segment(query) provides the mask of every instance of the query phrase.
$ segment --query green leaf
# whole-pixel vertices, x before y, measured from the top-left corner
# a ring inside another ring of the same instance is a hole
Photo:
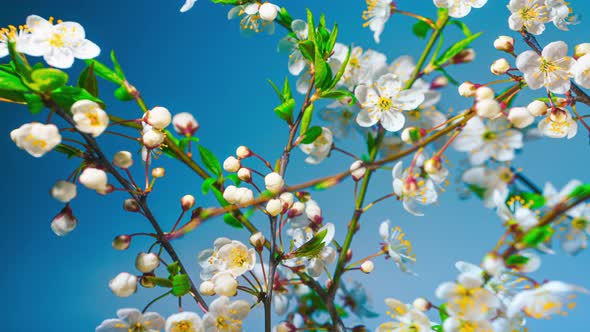
[[[467,188],[475,194],[478,198],[483,199],[487,190],[486,188],[475,185],[469,184],[467,184]]]
[[[338,26],[339,25],[335,24],[325,45],[325,55],[327,56],[331,54],[335,45],[337,39],[338,33]]]
[[[553,236],[554,230],[548,225],[544,225],[546,226],[536,227],[528,231],[523,237],[522,242],[529,247],[536,248],[540,244],[545,242]]]
[[[88,66],[92,65],[96,74],[104,79],[116,84],[117,85],[121,85],[124,83],[124,79],[120,77],[117,73],[105,65],[94,59],[84,60]]]
[[[233,184],[237,186],[241,184],[241,181],[237,175],[238,174],[233,173],[225,176],[225,178],[233,182]]]
[[[0,90],[11,91],[24,92],[28,92],[29,90],[21,81],[19,77],[10,73],[6,71],[0,70]]]
[[[213,185],[216,181],[216,179],[211,177],[209,177],[204,180],[201,187],[202,191],[202,192],[205,196],[210,190],[213,186]]]
[[[295,106],[295,99],[292,98],[287,100],[280,105],[275,108],[274,111],[277,116],[283,120],[289,123],[293,122],[292,121],[292,117]]]
[[[522,192],[518,194],[518,195],[524,199],[526,204],[532,209],[537,209],[542,207],[546,205],[546,201],[545,197],[541,194],[538,194],[530,192]]]
[[[324,229],[316,234],[308,241],[291,253],[292,257],[311,257],[317,255],[324,248],[325,244],[323,241],[327,233],[328,229]]]
[[[235,228],[243,228],[243,226],[238,219],[231,214],[230,213],[226,213],[223,218],[224,222],[229,225]]]
[[[52,99],[57,103],[60,107],[69,112],[71,107],[76,101],[81,100],[90,100],[99,103],[103,109],[106,107],[103,102],[99,99],[90,94],[89,92],[82,88],[69,86],[63,86],[51,92]]]
[[[221,165],[219,161],[215,155],[209,150],[203,146],[198,144],[198,148],[201,159],[205,167],[211,172],[218,177],[220,177],[222,173],[222,170]]]
[[[367,135],[367,150],[368,152],[372,151],[375,145],[376,141],[376,140],[372,133],[370,131]]]
[[[442,323],[444,323],[444,322],[449,316],[446,309],[446,304],[441,304],[443,305],[440,305],[439,315]]]
[[[348,104],[353,106],[356,101],[356,97],[353,93],[348,90],[333,90],[331,91],[324,92],[319,95],[323,98],[334,99],[339,100],[343,98],[350,98],[350,102]]]
[[[281,102],[284,102],[283,96],[281,92],[272,80],[269,79],[267,80],[272,87],[275,92],[279,98]]]
[[[329,65],[325,60],[323,54],[316,48],[314,65],[315,73],[315,86],[319,89],[323,89],[328,87],[332,81],[332,73],[331,69]]]
[[[129,101],[134,100],[134,96],[129,93],[127,89],[124,85],[121,85],[120,87],[115,90],[114,94],[117,99],[121,101]]]
[[[587,196],[590,195],[590,184],[582,184],[577,187],[570,193],[568,197],[572,199],[582,198]]]
[[[292,98],[292,93],[288,79],[288,77],[285,77],[285,78],[282,91],[283,100],[288,100]]]
[[[304,111],[301,122],[300,127],[300,136],[304,136],[310,125],[313,113],[314,108],[314,104],[313,103],[306,107]]]
[[[303,144],[310,144],[314,142],[322,133],[322,128],[318,126],[313,126],[307,130],[303,139],[301,142]]]
[[[60,144],[53,149],[56,151],[64,154],[68,157],[66,158],[71,158],[77,156],[83,156],[84,154],[85,153],[81,150],[68,145],[62,144]]]
[[[32,71],[31,76],[31,81],[30,85],[35,91],[44,92],[48,92],[56,89],[65,85],[69,79],[67,74],[60,70],[52,68],[43,68]]]
[[[39,95],[33,94],[25,94],[24,97],[27,103],[27,105],[31,114],[36,114],[42,111],[44,107],[44,104],[41,97]]]
[[[113,63],[115,71],[119,77],[125,80],[125,76],[119,63],[115,55],[115,53],[113,49],[110,54],[111,60]]]
[[[174,286],[173,285],[172,281],[166,278],[163,278],[148,276],[144,278],[146,278],[150,281],[154,282],[157,286],[167,288],[171,288]]]
[[[450,19],[449,24],[453,24],[459,27],[465,36],[468,37],[474,34],[471,31],[464,22],[457,20],[451,20]]]
[[[229,203],[223,198],[223,194],[220,190],[213,186],[210,189],[216,198],[219,203],[220,203],[222,207],[225,207],[229,205]]]
[[[456,43],[446,50],[434,63],[435,66],[440,67],[462,51],[466,49],[474,40],[481,36],[481,31],[468,37]]]
[[[277,21],[281,24],[290,29],[291,25],[291,24],[293,20],[291,16],[286,9],[287,8],[281,7],[280,12],[279,10]]]
[[[179,275],[175,275],[172,279],[172,294],[178,297],[183,296],[189,293],[191,286],[189,277],[185,274],[177,274]]]
[[[98,98],[98,83],[97,78],[94,72],[94,64],[91,64],[84,69],[81,73],[78,79],[77,83],[78,87],[86,89],[89,93]]]
[[[26,101],[25,96],[22,92],[12,91],[0,89],[0,98],[1,98],[18,103],[25,103]]]
[[[218,4],[222,4],[227,5],[227,4],[232,5],[238,5],[243,3],[245,1],[243,0],[210,0],[214,3]]]
[[[300,41],[298,45],[299,45],[299,49],[304,58],[312,62],[316,61],[315,60],[315,45],[313,41],[309,40],[304,40],[306,41]]]
[[[520,266],[524,265],[528,262],[530,258],[525,256],[517,255],[510,255],[506,260],[506,264],[509,266]]]
[[[350,58],[351,52],[352,47],[348,47],[348,51],[346,57],[344,61],[341,65],[337,73],[332,80],[332,81],[326,90],[330,90],[334,88],[337,85],[341,78],[344,74],[348,63]]]
[[[420,20],[421,21],[417,21],[412,27],[412,30],[413,34],[420,38],[424,39],[428,33],[431,29],[430,25],[429,24],[425,22]]]
[[[308,32],[308,40],[313,41],[317,40],[316,39],[315,29],[315,25],[312,12],[308,9],[306,9],[307,14]]]
[[[8,42],[8,47],[11,59],[12,59],[12,64],[16,72],[26,81],[30,81],[30,76],[32,69],[28,62],[26,58],[23,54],[17,52],[15,43],[11,42]]]
[[[176,261],[167,266],[167,269],[170,275],[170,276],[174,276],[180,273],[180,266],[178,262]]]

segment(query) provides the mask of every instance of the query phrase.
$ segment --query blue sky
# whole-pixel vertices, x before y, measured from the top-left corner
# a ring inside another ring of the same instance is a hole
[[[281,81],[287,74],[287,55],[276,53],[276,45],[283,32],[246,38],[240,35],[237,22],[227,22],[227,8],[202,0],[189,13],[179,14],[181,1],[121,1],[109,0],[90,2],[56,0],[19,2],[4,7],[0,14],[0,25],[21,24],[29,14],[79,22],[86,28],[87,36],[102,48],[101,61],[108,62],[108,51],[114,48],[129,80],[137,86],[150,106],[166,106],[173,112],[192,112],[201,124],[197,137],[221,158],[233,154],[237,145],[246,145],[270,159],[277,159],[287,136],[286,128],[272,113],[277,101],[266,80]],[[141,289],[133,298],[117,299],[107,288],[108,281],[121,271],[132,271],[136,252],[147,249],[148,241],[134,241],[131,251],[113,251],[110,244],[114,235],[149,230],[147,223],[139,217],[122,212],[122,193],[101,197],[82,189],[72,205],[80,226],[66,238],[56,238],[48,225],[62,206],[48,196],[48,190],[56,180],[66,177],[76,165],[54,152],[38,160],[17,149],[8,137],[11,130],[33,119],[24,107],[2,104],[3,119],[0,128],[4,138],[0,143],[4,161],[0,167],[4,178],[0,193],[5,203],[0,212],[4,234],[0,249],[3,254],[4,270],[0,275],[5,331],[25,331],[39,323],[44,331],[89,331],[121,307],[141,307],[161,291]],[[378,225],[385,218],[402,227],[413,244],[418,260],[413,267],[419,277],[401,274],[388,260],[376,259],[376,271],[369,276],[350,274],[344,280],[355,279],[364,283],[373,297],[374,308],[382,317],[364,322],[372,328],[386,319],[383,298],[393,297],[409,301],[418,296],[432,297],[438,283],[455,278],[454,262],[460,259],[477,263],[503,232],[497,217],[474,199],[461,200],[453,184],[437,205],[427,209],[425,218],[409,216],[398,203],[383,203],[363,216],[360,231],[353,245],[355,258],[361,258],[378,250]],[[418,56],[425,42],[412,36],[410,27],[413,22],[405,17],[394,17],[386,27],[379,45],[375,44],[370,30],[362,28],[363,1],[341,0],[279,1],[297,18],[303,17],[306,6],[315,13],[326,12],[328,23],[339,22],[341,42],[375,49],[386,54],[390,61],[403,54]],[[575,177],[588,183],[588,135],[581,129],[578,136],[570,141],[544,139],[530,143],[513,163],[540,185],[550,180],[560,187]],[[507,28],[507,1],[493,0],[483,10],[476,10],[464,20],[472,30],[485,33],[473,44],[478,53],[476,62],[451,70],[458,80],[488,81],[494,79],[488,70],[490,62],[502,56],[490,45],[498,35],[518,36]],[[159,161],[168,171],[168,175],[159,182],[150,202],[158,219],[170,228],[178,214],[178,201],[184,193],[196,194],[199,205],[213,205],[212,198],[199,195],[201,180],[181,166],[163,156]],[[191,274],[198,277],[196,254],[219,236],[226,236],[247,241],[247,235],[214,219],[175,243]],[[590,288],[588,252],[574,258],[560,254],[544,259],[538,278],[555,278]],[[346,181],[339,190],[330,190],[312,194],[322,207],[326,220],[337,224],[337,238],[342,238],[352,211],[352,185]],[[569,317],[540,322],[530,321],[531,331],[585,331],[589,322],[590,299],[582,297]],[[349,160],[337,155],[320,166],[311,167],[303,163],[304,155],[296,150],[289,169],[288,182],[294,184],[310,178],[337,172],[348,167]],[[565,33],[550,26],[540,40],[542,44],[564,39],[571,45],[586,41],[588,26],[584,23]],[[100,88],[111,112],[122,117],[139,117],[135,104],[115,102],[111,97],[112,87],[105,83]],[[432,16],[436,11],[431,1],[400,0],[400,8]],[[369,200],[392,190],[389,172],[383,172],[374,178]],[[441,102],[442,109],[467,107],[468,103],[450,87]],[[110,154],[128,143],[117,139],[101,138]],[[262,311],[257,309],[247,321],[248,331],[258,331]],[[155,306],[163,315],[171,314],[176,307],[170,299]],[[358,136],[343,145],[360,154],[364,146]],[[584,17],[590,14],[590,4],[578,0],[573,7]],[[445,34],[447,42],[459,37],[458,31]],[[451,157],[458,165],[463,156],[452,152]],[[71,72],[79,72],[82,66],[78,63]],[[526,104],[526,95],[516,100]],[[520,41],[516,50],[525,50]],[[42,122],[44,114],[33,118]],[[262,218],[254,220],[263,227]],[[198,310],[188,303],[187,309]]]

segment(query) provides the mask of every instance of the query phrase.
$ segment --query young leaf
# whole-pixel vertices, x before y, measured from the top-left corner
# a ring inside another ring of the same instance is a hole
[[[318,126],[313,126],[307,130],[303,139],[301,142],[303,144],[310,144],[314,142],[322,133],[322,128]]]
[[[31,71],[31,81],[30,86],[37,91],[42,92],[48,92],[56,89],[63,86],[67,83],[68,79],[68,75],[64,72],[60,70],[52,68],[42,68]]]
[[[118,100],[123,101],[129,101],[134,100],[134,96],[130,94],[125,86],[122,85],[116,89],[114,93],[114,95]]]
[[[225,213],[223,218],[224,222],[229,225],[235,228],[243,228],[243,226],[236,217],[229,213]]]
[[[167,269],[171,277],[172,277],[180,273],[180,267],[179,263],[175,261],[167,266]]]
[[[429,24],[425,22],[420,20],[415,23],[412,28],[412,32],[418,37],[424,39],[428,33],[431,29],[431,28]]]
[[[536,248],[540,244],[548,240],[553,235],[554,231],[549,225],[544,225],[546,226],[536,227],[528,231],[523,238],[522,242],[529,247]]]
[[[348,47],[348,51],[346,57],[344,61],[341,65],[340,68],[330,84],[326,89],[326,90],[330,90],[334,88],[337,85],[341,78],[344,74],[348,63],[350,58],[351,52],[352,47]]]
[[[6,71],[0,70],[0,90],[14,91],[23,92],[28,92],[29,90],[21,81],[19,77],[10,73]]]
[[[94,72],[94,64],[91,64],[84,69],[81,73],[78,79],[77,83],[78,87],[86,89],[89,93],[98,98],[98,82],[96,76]]]
[[[33,94],[25,94],[24,97],[27,103],[27,105],[31,114],[36,114],[42,111],[44,107],[44,104],[41,97],[39,95]]]
[[[307,13],[308,33],[308,40],[312,41],[312,42],[316,40],[315,29],[315,25],[312,12],[308,9],[307,10],[306,9]]]
[[[434,65],[439,67],[447,62],[456,55],[467,48],[474,40],[481,36],[481,31],[468,37],[458,42],[453,45],[448,49],[435,61]]]
[[[472,35],[473,35],[471,31],[464,22],[457,20],[451,20],[450,19],[449,24],[453,24],[459,27],[465,36],[468,37]]]
[[[309,40],[304,40],[306,41],[301,41],[298,43],[299,47],[299,49],[304,58],[310,61],[315,61],[315,45],[313,41]]]
[[[124,82],[123,78],[119,77],[117,73],[98,61],[93,59],[85,60],[85,61],[88,66],[92,65],[97,76],[102,77],[102,78],[118,85],[122,85]]]
[[[205,195],[209,192],[216,180],[215,178],[209,177],[203,181],[201,188],[202,189],[202,193]]]
[[[295,107],[295,100],[292,98],[287,100],[280,105],[275,108],[274,111],[277,116],[283,120],[289,123],[293,122],[292,121],[292,117],[293,111]]]
[[[172,294],[179,297],[185,295],[189,293],[191,287],[190,280],[186,274],[177,274],[179,275],[175,275],[172,279]]]
[[[316,48],[314,65],[315,73],[315,86],[319,89],[323,89],[328,88],[332,81],[332,72],[330,67],[324,58],[322,53]]]
[[[111,59],[113,63],[115,71],[119,77],[125,80],[125,76],[119,63],[115,55],[115,53],[113,49],[110,54]]]
[[[272,80],[269,79],[267,80],[272,87],[275,92],[279,98],[282,104],[283,101],[284,102],[283,96],[281,92]]]
[[[506,260],[506,264],[509,266],[520,266],[524,265],[529,261],[529,257],[518,255],[510,255]]]
[[[285,78],[282,91],[282,95],[285,101],[292,98],[292,93],[288,79],[288,77],[285,77]]]
[[[222,173],[222,169],[219,161],[215,155],[212,152],[201,145],[198,145],[198,148],[201,159],[206,168],[211,172],[218,177],[220,177]]]
[[[304,136],[310,125],[313,113],[314,108],[314,104],[312,103],[305,109],[302,118],[300,126],[300,136]]]
[[[344,98],[349,98],[350,100],[347,104],[352,105],[356,102],[356,97],[353,93],[348,90],[333,90],[331,91],[324,92],[319,95],[323,98],[333,99],[340,100]]]
[[[335,24],[325,45],[325,55],[327,56],[332,53],[333,50],[337,39],[338,33],[338,26],[339,25]]]
[[[99,103],[104,110],[106,108],[105,104],[99,99],[90,94],[89,92],[82,88],[69,86],[63,86],[51,92],[52,99],[62,108],[67,111],[69,111],[73,103],[79,100],[90,100]]]
[[[323,241],[329,229],[325,229],[316,234],[308,241],[291,253],[292,257],[311,257],[317,255],[323,249],[325,245]]]

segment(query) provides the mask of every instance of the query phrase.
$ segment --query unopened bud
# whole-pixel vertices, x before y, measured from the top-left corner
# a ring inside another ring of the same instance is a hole
[[[350,262],[353,256],[353,252],[352,249],[348,249],[346,253],[346,262]]]
[[[277,193],[281,191],[284,185],[284,181],[281,175],[275,172],[274,172],[267,174],[265,177],[265,183],[266,189],[272,193]]]
[[[200,285],[199,290],[202,295],[209,296],[215,295],[215,284],[212,282],[208,280],[207,281],[203,281]]]
[[[261,232],[259,232],[252,234],[250,237],[250,242],[254,248],[258,251],[261,251],[263,248],[266,242],[266,240],[264,236]]]
[[[474,97],[477,90],[477,86],[474,84],[470,82],[464,82],[459,86],[458,91],[461,96],[466,97]]]
[[[496,100],[492,99],[487,99],[477,102],[475,108],[477,113],[480,117],[489,118],[493,118],[497,116],[502,110],[501,106]]]
[[[240,168],[237,173],[238,178],[243,181],[248,182],[250,182],[251,178],[251,171],[247,168]]]
[[[297,201],[299,202],[295,202],[291,208],[288,213],[290,219],[291,218],[301,215],[304,212],[305,208],[305,204],[301,202]]]
[[[409,127],[407,127],[402,131],[401,138],[404,143],[409,144],[413,144],[417,142],[425,136],[426,132],[423,128]]]
[[[492,99],[495,97],[495,93],[494,90],[486,86],[480,86],[476,91],[476,95],[475,93],[476,99],[476,100],[481,101],[481,100]]]
[[[447,77],[443,76],[439,76],[435,78],[432,81],[430,88],[434,90],[446,87],[449,83],[449,81]]]
[[[425,299],[421,297],[419,297],[414,300],[412,304],[413,307],[418,310],[424,312],[428,311],[432,306],[430,302]]]
[[[537,100],[532,101],[527,107],[527,110],[534,116],[542,116],[546,114],[548,110],[548,107],[543,101]]]
[[[279,7],[271,3],[267,2],[264,2],[259,8],[258,12],[260,16],[261,19],[267,21],[271,22],[274,21],[278,14]]]
[[[276,216],[281,213],[283,209],[283,205],[280,199],[272,199],[268,201],[266,206],[266,210],[270,216]]]
[[[442,168],[442,163],[440,158],[439,157],[435,157],[427,160],[424,164],[424,171],[429,174],[432,175],[439,174]]]
[[[354,181],[358,181],[362,179],[365,175],[366,171],[366,167],[364,167],[364,163],[360,160],[356,160],[358,161],[353,162],[351,166],[350,167],[351,175]]]
[[[507,36],[499,36],[494,42],[494,47],[498,50],[503,51],[508,53],[512,53],[514,50],[514,38]]]
[[[368,261],[364,261],[361,265],[360,268],[362,272],[367,274],[371,273],[374,269],[374,263],[370,260],[366,260]]]
[[[131,198],[124,200],[123,208],[125,211],[132,212],[137,212],[141,209],[140,208],[136,200]]]
[[[123,169],[126,169],[132,166],[133,164],[132,154],[128,151],[119,151],[114,155],[113,160],[113,165]]]
[[[576,60],[584,56],[585,55],[590,53],[590,43],[583,43],[575,46],[574,51],[574,57]]]
[[[509,63],[506,59],[502,58],[493,62],[491,66],[491,72],[495,75],[502,75],[508,72],[508,71],[511,67]]]
[[[184,211],[191,209],[195,204],[195,198],[193,195],[187,194],[188,195],[184,195],[181,199],[181,206]]]
[[[125,250],[129,248],[131,241],[131,237],[127,235],[120,235],[116,237],[115,238],[112,243],[112,247],[116,250]]]
[[[68,181],[60,180],[52,187],[51,192],[52,197],[59,201],[63,203],[67,203],[76,197],[77,193],[76,185],[73,183]]]
[[[294,196],[292,193],[288,192],[283,192],[279,197],[279,198],[283,204],[283,207],[286,211],[286,209],[290,209],[293,206],[294,202]]]
[[[366,332],[370,331],[365,327],[367,326],[361,325],[357,325],[352,328],[352,332]]]
[[[236,154],[239,159],[243,159],[247,158],[252,155],[252,154],[249,148],[245,146],[239,146],[236,151]]]
[[[50,226],[54,233],[59,236],[64,236],[68,234],[76,228],[78,222],[68,204],[60,211],[58,215],[54,217],[52,221]]]
[[[239,189],[235,186],[231,185],[227,187],[226,187],[223,193],[223,198],[228,202],[231,204],[232,204],[236,203],[237,199],[237,189]]]
[[[450,60],[450,63],[455,64],[459,64],[472,62],[475,59],[476,55],[475,50],[470,48],[464,50],[460,52],[456,55]]]
[[[164,107],[157,106],[145,113],[143,120],[154,128],[161,130],[165,128],[171,123],[172,119],[171,113]]]
[[[151,130],[146,130],[142,135],[142,141],[146,148],[150,149],[154,149],[160,146],[164,141],[166,137],[166,136],[163,132],[153,129],[149,129]]]
[[[516,107],[509,110],[508,119],[514,127],[521,129],[527,127],[533,123],[535,118],[525,107]]]
[[[492,276],[498,274],[505,267],[504,265],[504,261],[502,258],[495,254],[488,254],[484,259],[482,266],[485,271]]]
[[[140,272],[147,273],[154,271],[160,264],[159,257],[154,253],[139,253],[137,257],[136,258],[135,266]]]
[[[140,279],[140,281],[139,282],[142,287],[147,288],[152,288],[156,287],[155,280],[154,282],[153,277],[155,277],[155,274],[153,273],[144,273]]]
[[[157,167],[157,168],[152,169],[152,176],[155,178],[160,178],[165,176],[165,169],[161,167]]]
[[[228,172],[232,173],[236,172],[240,169],[241,165],[240,161],[236,158],[232,156],[229,156],[223,163],[223,169]]]

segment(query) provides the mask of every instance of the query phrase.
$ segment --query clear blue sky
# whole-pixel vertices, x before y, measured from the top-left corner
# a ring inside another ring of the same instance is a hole
[[[80,22],[86,29],[88,37],[102,47],[101,60],[107,61],[110,49],[115,49],[128,77],[141,91],[150,106],[163,105],[175,112],[192,112],[202,125],[198,137],[219,156],[231,155],[238,145],[245,144],[271,159],[278,157],[286,136],[286,129],[272,114],[276,99],[266,81],[267,77],[279,82],[288,73],[286,55],[276,53],[276,44],[281,35],[246,38],[240,36],[237,22],[226,22],[227,8],[202,0],[189,13],[179,14],[181,0],[154,1],[120,0],[88,1],[56,0],[14,2],[0,11],[0,25],[22,24],[29,13]],[[66,238],[56,238],[49,228],[50,220],[62,206],[47,195],[51,185],[71,172],[75,164],[54,152],[38,160],[17,149],[9,138],[9,131],[32,119],[25,108],[1,104],[2,115],[0,148],[4,161],[0,167],[4,180],[0,190],[4,203],[0,213],[4,230],[0,248],[3,255],[4,270],[0,275],[4,331],[28,331],[32,328],[48,332],[91,331],[104,319],[114,316],[117,308],[132,306],[140,308],[161,291],[141,289],[134,297],[118,299],[107,288],[107,281],[122,271],[133,271],[135,252],[146,249],[147,242],[138,241],[126,252],[113,251],[110,244],[114,235],[149,229],[145,221],[121,211],[122,194],[101,197],[82,189],[72,205],[80,226]],[[366,283],[373,297],[374,307],[382,316],[365,322],[371,329],[386,319],[383,299],[388,296],[410,301],[417,296],[432,297],[438,283],[455,278],[454,262],[461,259],[477,263],[501,235],[500,222],[493,211],[485,210],[477,200],[461,201],[453,185],[435,206],[427,210],[427,217],[415,218],[408,214],[397,204],[383,204],[363,216],[361,229],[354,245],[356,259],[375,252],[378,247],[378,224],[387,217],[403,228],[414,245],[418,260],[413,267],[420,277],[405,276],[388,262],[378,259],[375,272],[369,276],[351,274],[347,277]],[[409,18],[396,17],[389,22],[377,46],[371,32],[362,27],[361,15],[365,1],[339,0],[280,1],[296,17],[303,17],[305,6],[317,13],[326,11],[328,22],[339,22],[341,41],[385,52],[390,60],[402,54],[418,55],[424,42],[411,37]],[[581,128],[578,137],[570,141],[545,139],[531,143],[514,163],[540,184],[552,179],[558,187],[576,177],[588,183],[587,166],[590,161],[587,135]],[[465,20],[473,31],[483,31],[485,35],[473,44],[479,52],[476,62],[452,71],[459,80],[491,81],[488,69],[490,62],[501,55],[490,46],[496,36],[502,34],[517,35],[507,28],[507,1],[491,0],[484,10],[476,10]],[[160,162],[170,173],[159,183],[151,201],[154,211],[163,224],[172,225],[177,215],[178,199],[185,193],[199,194],[201,180],[163,156]],[[247,235],[229,228],[220,220],[213,220],[175,243],[193,276],[199,276],[195,257],[199,251],[210,246],[214,238],[224,235],[247,241]],[[588,252],[573,258],[560,254],[544,259],[538,278],[557,278],[590,288]],[[350,182],[338,190],[313,193],[327,220],[337,225],[337,238],[341,239],[352,210],[352,194]],[[530,321],[531,330],[536,332],[563,331],[584,332],[589,324],[590,298],[581,298],[578,306],[568,317],[539,322]],[[349,160],[338,156],[317,167],[305,166],[302,153],[296,152],[289,170],[288,183],[297,183],[314,176],[330,174],[348,167]],[[541,43],[562,39],[572,45],[586,41],[589,21],[573,28],[573,33],[560,32],[551,26],[540,39]],[[376,198],[391,190],[390,173],[384,172],[374,179],[369,198]],[[431,15],[436,11],[431,1],[400,0],[400,8]],[[138,117],[138,109],[131,103],[109,103],[109,111],[123,117]],[[440,105],[457,109],[468,105],[450,88]],[[258,331],[262,310],[257,310],[248,321],[248,331]],[[582,17],[590,16],[590,4],[579,0],[573,4]],[[168,301],[154,307],[165,316],[175,311],[174,302]],[[362,147],[358,138],[343,144],[360,153]],[[101,90],[105,100],[112,102],[110,85],[102,84]],[[196,196],[203,207],[213,204],[211,197]],[[102,138],[103,143],[123,143],[117,139]],[[449,41],[459,35],[450,32],[445,38]],[[456,162],[464,156],[451,154]]]

